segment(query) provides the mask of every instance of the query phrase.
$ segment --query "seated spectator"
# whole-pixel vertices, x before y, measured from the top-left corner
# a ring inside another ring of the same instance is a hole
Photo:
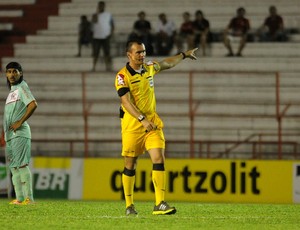
[[[182,51],[187,49],[188,50],[192,49],[195,47],[194,40],[194,30],[193,23],[190,18],[190,13],[188,12],[184,12],[183,15],[183,22],[180,27],[178,35],[176,37],[176,41],[177,49],[178,53],[182,52]],[[187,48],[185,48],[183,47],[185,43],[187,44]]]
[[[81,49],[84,44],[84,46],[88,46],[91,44],[92,40],[92,25],[90,21],[88,20],[86,15],[82,15],[80,19],[80,22],[78,32],[78,52],[77,57],[80,57],[81,55]]]
[[[285,41],[287,40],[286,35],[284,31],[284,27],[283,18],[279,15],[277,14],[277,10],[275,6],[270,6],[269,10],[269,14],[270,14],[265,20],[263,24],[259,29],[258,32],[259,40],[264,42],[271,41],[279,41],[277,42]]]
[[[135,22],[133,26],[133,31],[129,36],[128,40],[132,40],[137,39],[144,43],[145,47],[147,51],[147,55],[153,55],[153,51],[154,51],[152,43],[153,43],[153,37],[151,33],[151,23],[147,20],[146,19],[146,15],[144,11],[142,11],[138,13],[138,20],[136,21]]]
[[[174,22],[168,20],[166,14],[162,13],[160,14],[159,15],[159,20],[157,28],[156,41],[156,49],[157,55],[165,56],[169,55],[173,47],[176,34],[176,28]]]
[[[206,56],[206,49],[207,43],[209,40],[210,30],[210,26],[209,22],[204,16],[202,11],[198,10],[195,13],[195,19],[193,23],[194,28],[195,40],[195,44],[198,45],[200,44],[202,49],[203,56]]]
[[[237,16],[231,19],[229,24],[225,30],[224,33],[224,43],[229,52],[226,56],[230,57],[234,56],[234,54],[231,45],[231,41],[236,37],[240,38],[240,42],[238,50],[236,54],[236,56],[241,57],[242,55],[242,51],[244,48],[246,44],[247,40],[247,34],[250,28],[250,24],[248,19],[244,17],[246,12],[244,8],[241,7],[237,9]]]

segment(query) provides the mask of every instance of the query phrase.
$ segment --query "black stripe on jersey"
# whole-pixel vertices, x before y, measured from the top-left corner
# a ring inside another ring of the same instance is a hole
[[[153,76],[149,76],[145,79],[151,78]]]
[[[118,90],[118,92],[119,97],[121,97],[126,94],[126,93],[130,91],[129,88],[125,87],[121,88]]]
[[[132,84],[140,82],[140,80],[138,80],[133,82],[132,83]]]

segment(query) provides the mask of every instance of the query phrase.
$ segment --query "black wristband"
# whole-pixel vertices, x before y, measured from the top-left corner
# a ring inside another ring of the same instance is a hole
[[[186,56],[184,52],[181,52],[178,54],[182,54],[184,60],[186,57]]]

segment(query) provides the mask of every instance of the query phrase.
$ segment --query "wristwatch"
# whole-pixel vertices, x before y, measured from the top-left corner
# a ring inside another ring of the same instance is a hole
[[[145,116],[143,115],[139,115],[138,118],[139,123],[140,122],[144,120],[145,118]]]

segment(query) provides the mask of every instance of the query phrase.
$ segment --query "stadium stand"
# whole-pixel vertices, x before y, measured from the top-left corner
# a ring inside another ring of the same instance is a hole
[[[278,125],[276,114],[276,75],[280,81],[280,112],[289,106],[282,120],[283,131],[285,135],[283,149],[286,158],[298,157],[297,152],[299,132],[300,102],[298,95],[300,65],[300,36],[296,33],[300,27],[299,13],[300,3],[296,0],[279,0],[275,4],[285,20],[285,26],[290,31],[288,43],[269,43],[249,42],[245,49],[243,58],[224,58],[226,51],[222,43],[218,41],[212,43],[210,57],[200,57],[196,62],[186,61],[176,68],[161,74],[156,80],[158,111],[165,123],[165,132],[168,142],[167,153],[171,156],[189,157],[191,130],[191,122],[189,102],[190,98],[190,80],[193,79],[193,108],[197,108],[194,119],[194,140],[204,142],[194,146],[197,151],[196,156],[209,157],[226,156],[227,150],[232,149],[230,157],[251,158],[255,144],[249,141],[270,141],[265,145],[261,145],[259,151],[265,154],[256,157],[272,158],[277,157]],[[157,1],[138,1],[134,0],[122,1],[112,0],[107,3],[107,10],[113,13],[116,26],[113,46],[114,72],[104,72],[104,65],[99,65],[97,72],[91,73],[92,61],[89,49],[83,50],[83,57],[77,59],[77,31],[80,15],[85,14],[90,17],[95,10],[95,0],[74,0],[67,3],[60,3],[57,16],[48,16],[48,27],[37,30],[36,34],[27,35],[25,43],[14,43],[14,55],[13,59],[22,63],[26,77],[40,105],[34,117],[30,121],[34,139],[43,141],[33,143],[34,153],[42,155],[68,155],[71,147],[73,156],[83,157],[84,147],[82,141],[85,137],[85,117],[88,123],[88,137],[91,141],[89,151],[89,156],[120,156],[120,134],[118,114],[119,100],[114,89],[114,79],[116,71],[126,63],[124,45],[138,11],[145,10],[148,18],[155,24],[161,9],[168,9],[168,15],[179,27],[182,11],[193,12],[197,9],[201,9],[210,21],[214,32],[218,35],[225,27],[239,5],[234,0],[222,1],[197,0],[193,1]],[[254,0],[242,2],[253,29],[258,28],[267,14],[269,5],[274,4],[271,0],[263,1]],[[5,84],[1,84],[0,93],[3,103],[6,96]],[[11,57],[2,57],[2,66],[13,58]],[[249,143],[234,146],[233,142],[244,142]],[[53,144],[50,140],[61,140]],[[163,57],[152,57],[157,60]],[[1,107],[0,119],[3,112]]]
[[[16,43],[25,43],[26,35],[35,34],[37,30],[46,29],[48,21],[48,16],[58,14],[58,4],[62,2],[67,2],[70,0],[54,0],[49,2],[48,0],[13,0],[9,1],[5,0],[0,0],[0,50],[1,48],[0,58],[6,56],[14,56],[14,49],[13,45]]]

